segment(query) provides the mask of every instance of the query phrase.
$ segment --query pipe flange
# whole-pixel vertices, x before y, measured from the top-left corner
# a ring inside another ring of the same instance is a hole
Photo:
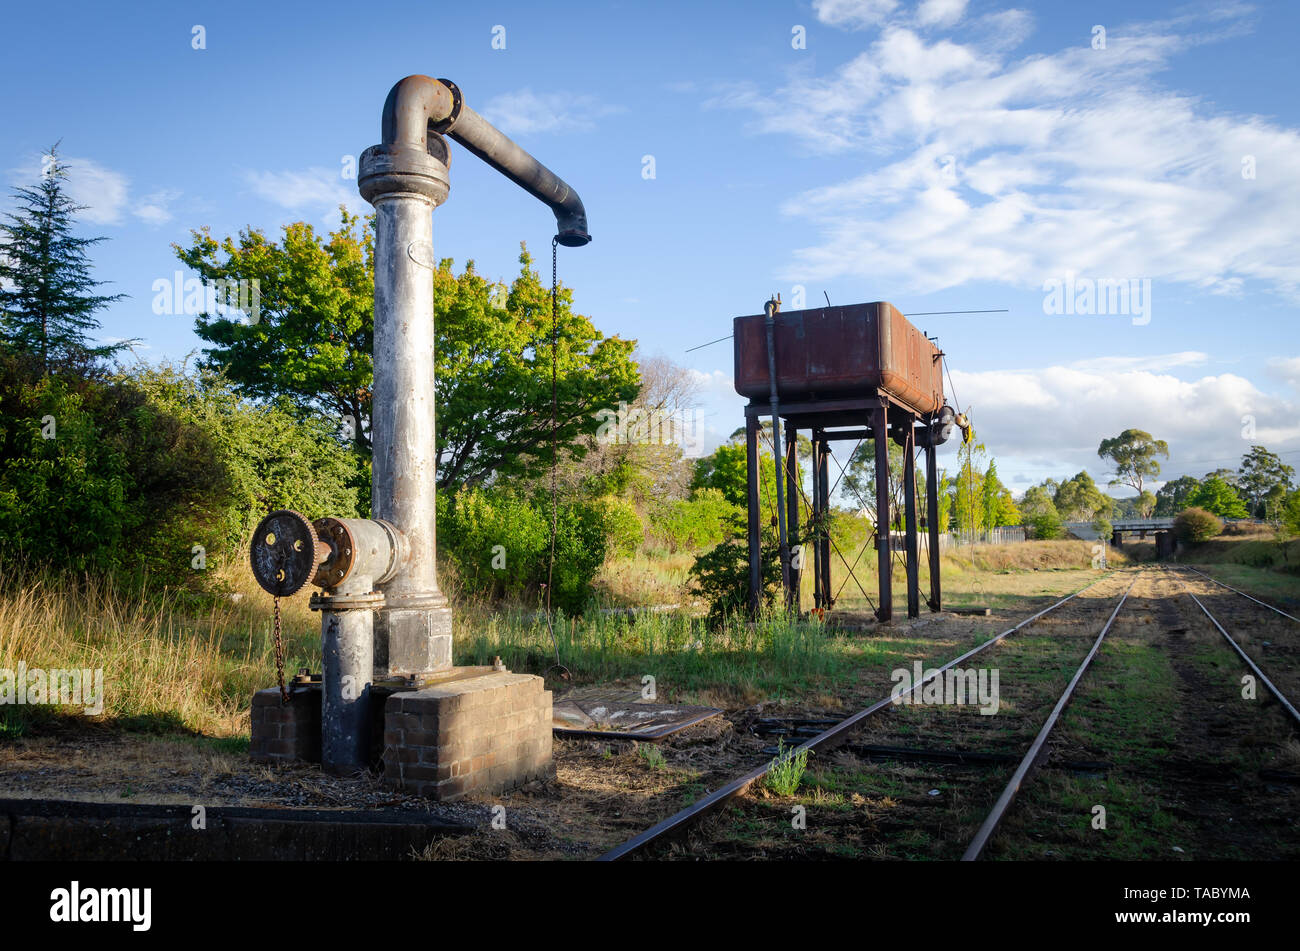
[[[464,105],[463,96],[458,86],[451,80],[440,77],[437,81],[447,87],[452,97],[452,104],[449,116],[441,121],[429,123],[431,128],[435,133],[444,134],[450,132],[454,127],[461,114]]]
[[[371,592],[366,594],[338,595],[325,595],[318,593],[313,594],[309,603],[309,608],[314,611],[327,611],[333,613],[354,610],[379,610],[385,606],[385,596],[379,592]]]
[[[448,148],[440,136],[432,135],[428,137],[429,148],[425,149],[399,143],[373,146],[363,151],[358,164],[358,188],[363,198],[372,204],[385,195],[400,193],[421,195],[436,206],[442,203],[449,193]],[[431,153],[435,150],[442,151],[442,157]]]

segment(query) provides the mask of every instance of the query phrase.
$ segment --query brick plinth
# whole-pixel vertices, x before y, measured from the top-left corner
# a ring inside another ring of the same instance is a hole
[[[497,793],[535,779],[552,777],[552,695],[539,676],[496,672],[391,696],[385,708],[384,757],[385,783],[391,787],[444,802],[472,793]]]
[[[270,688],[254,693],[251,709],[251,727],[250,758],[256,762],[283,763],[303,761],[320,763],[321,758],[321,694],[319,690],[300,690],[293,693],[289,704],[282,704],[279,688]]]

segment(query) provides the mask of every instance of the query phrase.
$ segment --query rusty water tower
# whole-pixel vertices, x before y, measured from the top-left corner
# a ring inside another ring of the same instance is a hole
[[[436,477],[433,246],[432,212],[449,194],[450,138],[549,206],[557,219],[556,243],[577,248],[590,242],[584,206],[574,190],[470,108],[453,82],[416,74],[399,81],[389,93],[382,109],[381,142],[361,154],[358,177],[360,194],[375,207],[375,264],[372,519],[324,518],[311,522],[291,511],[272,512],[255,530],[249,559],[260,586],[277,597],[291,595],[310,584],[322,589],[311,601],[322,617],[323,672],[318,686],[293,696],[290,704],[264,690],[254,699],[253,752],[264,759],[311,758],[316,749],[325,770],[346,775],[375,762],[381,746],[387,784],[445,800],[476,790],[501,789],[547,771],[550,762],[551,696],[539,677],[508,673],[504,668],[453,668],[451,611],[438,585],[436,563],[435,484]]]
[[[791,556],[790,538],[798,538],[801,487],[796,435],[802,430],[809,434],[812,446],[810,507],[817,534],[811,539],[814,607],[823,610],[832,607],[831,565],[832,543],[825,522],[831,507],[830,442],[841,440],[874,442],[876,537],[878,581],[877,619],[888,622],[892,616],[892,551],[888,439],[903,447],[904,551],[906,568],[908,617],[919,616],[919,547],[915,457],[918,447],[926,452],[926,519],[930,583],[928,605],[933,612],[941,609],[936,448],[949,438],[957,416],[944,400],[942,351],[887,301],[780,312],[779,300],[768,301],[763,314],[734,318],[734,384],[737,393],[750,399],[745,409],[748,492],[748,532],[751,610],[758,610],[761,583],[761,520],[758,470],[760,417],[771,416],[778,498],[777,524],[786,605],[799,610],[800,571]]]

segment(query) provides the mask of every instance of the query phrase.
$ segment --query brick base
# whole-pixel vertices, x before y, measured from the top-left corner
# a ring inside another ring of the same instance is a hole
[[[289,704],[282,704],[280,690],[276,687],[259,691],[253,695],[251,710],[251,729],[250,756],[255,762],[282,763],[303,761],[320,763],[321,758],[321,694],[319,690],[300,690],[293,693]]]
[[[442,801],[454,800],[470,793],[497,793],[535,779],[552,777],[552,695],[540,677],[504,672],[496,672],[415,691],[398,693],[389,698],[385,708],[384,779],[390,787]]]

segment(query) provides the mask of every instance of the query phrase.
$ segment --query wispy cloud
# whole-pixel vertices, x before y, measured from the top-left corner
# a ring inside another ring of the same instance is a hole
[[[130,180],[126,175],[89,158],[61,154],[58,159],[66,168],[65,194],[83,209],[77,213],[78,220],[97,225],[120,225],[130,216],[148,224],[159,225],[171,220],[172,216],[168,206],[180,197],[181,192],[173,189],[159,189],[138,199],[132,198]],[[32,187],[38,184],[44,172],[43,156],[34,152],[25,165],[9,169],[10,185]]]
[[[547,133],[563,131],[588,131],[594,128],[598,119],[625,111],[623,107],[602,103],[595,96],[554,93],[538,94],[527,88],[496,96],[487,102],[481,111],[485,117],[504,132],[511,135]]]
[[[879,24],[889,17],[898,7],[898,0],[814,0],[813,9],[819,21],[828,25],[853,29],[862,29]]]
[[[862,173],[815,187],[783,203],[785,213],[812,221],[821,238],[797,251],[783,277],[798,281],[857,278],[924,294],[978,279],[1031,289],[1069,272],[1095,277],[1150,277],[1227,295],[1262,288],[1300,298],[1300,219],[1288,211],[1300,205],[1300,131],[1257,116],[1228,114],[1190,95],[1169,89],[1161,75],[1179,53],[1249,28],[1248,8],[1230,4],[1204,16],[1111,28],[1104,49],[1093,49],[1086,30],[1075,47],[1016,59],[984,35],[996,20],[1022,36],[1030,21],[1021,10],[981,15],[978,28],[943,37],[917,32],[909,10],[885,4],[836,0],[815,6],[823,21],[850,28],[872,22],[881,26],[860,54],[827,73],[793,69],[780,98],[749,82],[720,87],[708,105],[748,112],[753,133],[792,136],[811,152],[862,154]],[[921,5],[936,26],[958,14],[957,4]],[[804,105],[794,116],[786,106],[792,100]]]

